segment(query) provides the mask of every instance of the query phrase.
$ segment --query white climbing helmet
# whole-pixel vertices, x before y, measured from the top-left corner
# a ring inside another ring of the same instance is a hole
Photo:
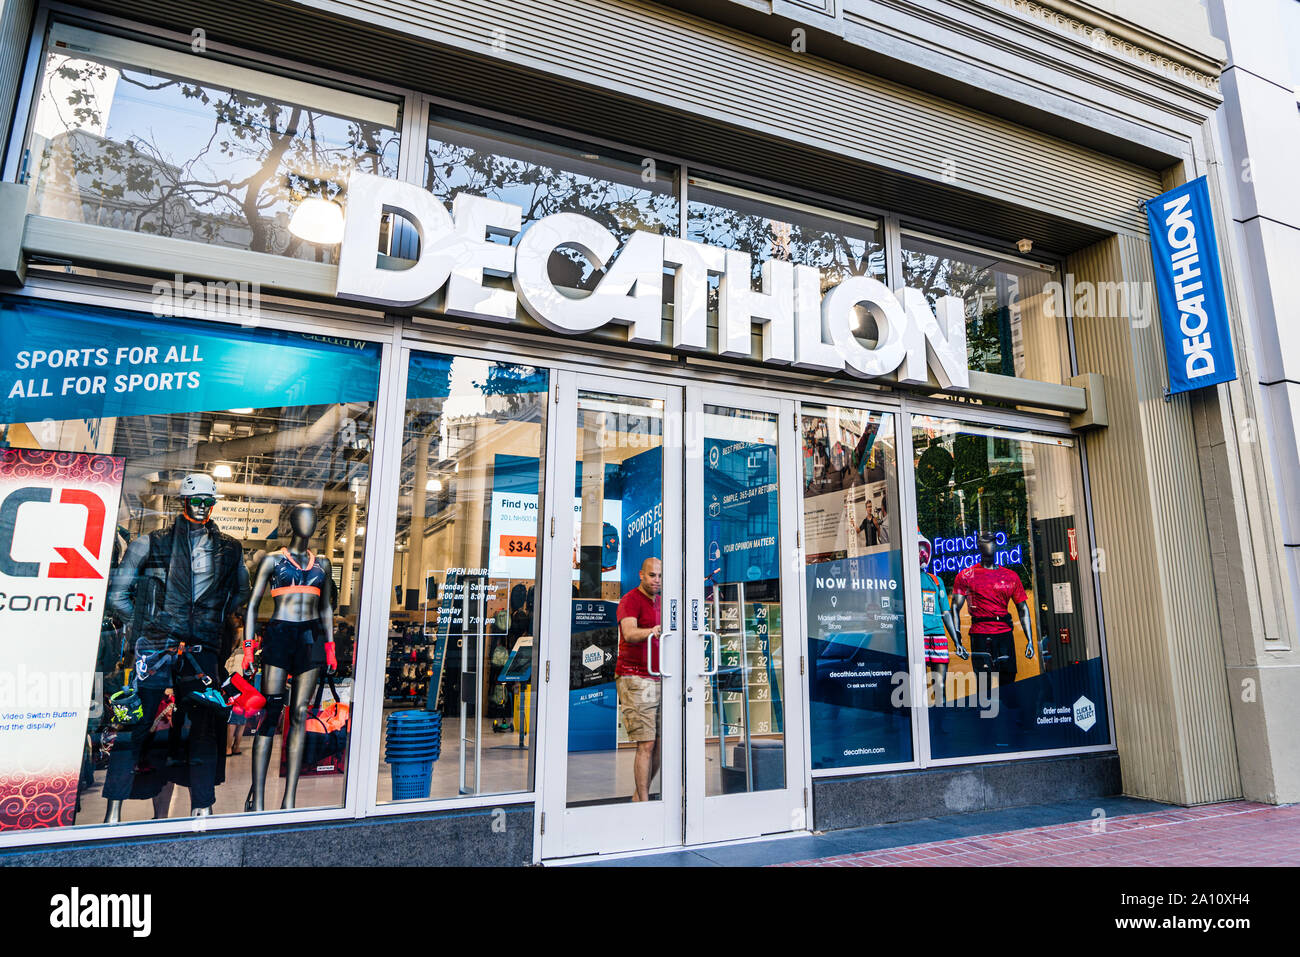
[[[224,497],[217,493],[215,482],[211,476],[201,473],[193,473],[186,476],[181,483],[178,495],[182,498],[187,498],[193,496],[210,496],[218,499]]]

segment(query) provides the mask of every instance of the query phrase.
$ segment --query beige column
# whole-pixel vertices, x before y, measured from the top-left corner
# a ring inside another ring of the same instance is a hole
[[[166,523],[167,497],[162,494],[147,496],[145,500],[152,512],[143,529],[144,532],[154,531],[163,527]]]
[[[1212,559],[1215,567],[1214,596],[1223,635],[1226,682],[1243,797],[1269,803],[1300,802],[1300,735],[1295,734],[1300,717],[1300,638],[1279,511],[1285,507],[1273,474],[1272,438],[1260,424],[1268,415],[1266,390],[1252,330],[1244,318],[1250,273],[1242,268],[1244,250],[1232,248],[1237,234],[1225,212],[1230,206],[1222,176],[1208,175],[1216,222],[1238,377],[1235,381],[1190,394]],[[1165,186],[1171,188],[1185,180],[1182,166],[1167,172]],[[1204,146],[1211,165],[1214,161],[1217,140],[1204,130]]]
[[[408,553],[404,590],[404,606],[414,608],[423,601],[424,561],[424,544],[426,525],[428,466],[430,439],[429,434],[423,434],[418,437],[415,448]]]
[[[352,599],[352,584],[355,565],[356,549],[356,535],[358,506],[353,502],[348,507],[342,578],[340,592],[340,605],[351,607]]]
[[[1094,565],[1101,590],[1111,677],[1112,699],[1125,794],[1190,806],[1242,796],[1228,691],[1224,678],[1224,645],[1215,593],[1216,569],[1207,532],[1192,399],[1185,395],[1163,400],[1166,376],[1159,320],[1153,317],[1096,315],[1074,316],[1078,372],[1104,375],[1110,426],[1085,434],[1096,532]],[[1066,268],[1074,283],[1134,282],[1150,290],[1153,279],[1149,247],[1143,237],[1114,236],[1069,257]]]

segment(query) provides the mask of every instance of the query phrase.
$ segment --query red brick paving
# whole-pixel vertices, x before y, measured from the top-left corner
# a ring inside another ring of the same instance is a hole
[[[1278,806],[1240,801],[1192,808],[1119,816],[802,861],[779,866],[879,867],[890,866],[1300,866],[1300,804]]]

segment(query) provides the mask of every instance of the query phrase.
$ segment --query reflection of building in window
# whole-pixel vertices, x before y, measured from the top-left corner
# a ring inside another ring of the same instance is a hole
[[[903,234],[902,260],[906,286],[922,289],[932,305],[944,294],[963,298],[966,307],[968,358],[973,370],[1061,383],[1064,369],[1061,343],[1066,341],[1065,317],[1051,314],[1044,288],[1051,274],[1048,269],[963,248],[952,247],[918,236]]]
[[[58,24],[50,35],[56,46],[74,46],[82,51],[74,57],[56,48],[48,57],[31,142],[32,212],[54,218],[300,258],[331,260],[334,251],[293,237],[287,227],[295,205],[309,196],[342,201],[343,185],[353,169],[394,176],[399,142],[397,105],[350,95],[349,107],[367,116],[343,117],[303,104],[333,101],[328,92],[298,81],[270,76],[232,65],[228,69],[246,90],[224,85],[229,77],[207,60]]]
[[[178,184],[184,176],[182,169],[137,151],[132,144],[116,142],[86,130],[70,130],[34,147],[40,156],[39,189],[34,191],[32,213],[64,220],[247,249],[253,238],[247,221],[232,214],[200,210],[184,191],[171,190],[163,184]],[[286,211],[277,212],[271,226],[272,248],[283,247],[288,239]]]

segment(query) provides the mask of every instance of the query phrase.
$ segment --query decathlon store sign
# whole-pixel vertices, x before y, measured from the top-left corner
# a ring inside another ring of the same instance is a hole
[[[617,238],[596,220],[574,213],[557,213],[540,219],[523,232],[520,206],[464,193],[455,196],[450,213],[431,193],[416,185],[358,172],[351,174],[336,292],[341,297],[397,308],[422,303],[446,286],[445,311],[453,315],[512,322],[520,305],[543,326],[565,335],[587,333],[612,323],[627,325],[630,343],[662,344],[665,269],[672,270],[674,313],[671,347],[699,353],[707,348],[708,277],[719,276],[717,354],[750,358],[752,326],[760,326],[762,361],[822,372],[845,371],[864,378],[896,377],[899,382],[927,383],[927,364],[943,388],[969,389],[964,305],[958,297],[941,297],[933,310],[920,290],[906,288],[893,293],[879,280],[861,276],[849,277],[822,294],[820,269],[779,260],[762,263],[762,291],[752,290],[750,254],[637,229],[619,251]],[[406,269],[380,268],[377,255],[382,213],[393,212],[413,222],[421,238],[419,258]],[[554,249],[574,247],[605,274],[593,291],[579,299],[561,290],[549,279],[548,262]],[[870,310],[880,334],[873,349],[852,335],[856,305]],[[485,276],[510,277],[513,289],[485,285]]]

